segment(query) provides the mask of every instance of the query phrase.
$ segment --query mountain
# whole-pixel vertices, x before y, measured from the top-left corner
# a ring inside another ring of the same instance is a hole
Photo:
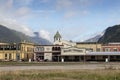
[[[16,30],[11,30],[11,29],[4,27],[6,26],[0,25],[0,42],[4,42],[13,43],[17,43],[23,41],[21,40],[31,41],[29,37],[24,34],[20,32],[14,31]]]
[[[96,35],[84,41],[85,42],[98,42],[98,41],[104,34],[104,30],[103,32]]]
[[[120,25],[115,25],[111,27],[108,27],[105,31],[104,35],[97,41],[101,43],[115,42],[120,42]]]
[[[18,43],[25,40],[25,41],[32,42],[39,44],[46,44],[44,45],[48,44],[52,44],[50,43],[49,42],[49,41],[40,37],[38,38],[37,36],[33,37],[28,36],[24,34],[21,32],[16,31],[8,28],[2,25],[0,25],[0,42],[4,42],[13,43]]]

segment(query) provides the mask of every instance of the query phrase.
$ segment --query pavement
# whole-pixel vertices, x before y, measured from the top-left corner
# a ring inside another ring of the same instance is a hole
[[[82,64],[68,65],[54,65],[40,66],[0,66],[0,71],[9,71],[24,70],[76,70],[87,69],[91,70],[100,69],[120,69],[120,64],[115,63],[117,64],[110,64],[106,63],[108,64]]]

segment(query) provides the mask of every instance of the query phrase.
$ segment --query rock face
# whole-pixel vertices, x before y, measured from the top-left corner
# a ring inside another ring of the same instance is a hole
[[[26,41],[33,42],[39,44],[46,45],[47,44],[51,44],[49,41],[40,37],[38,37],[40,36],[36,34],[36,36],[32,37],[26,35],[21,32],[16,31],[8,28],[2,25],[0,25],[0,42],[4,42],[13,43],[18,43],[24,40]]]
[[[109,27],[106,29],[104,35],[97,41],[101,43],[115,42],[120,42],[120,25],[114,25],[116,26]]]

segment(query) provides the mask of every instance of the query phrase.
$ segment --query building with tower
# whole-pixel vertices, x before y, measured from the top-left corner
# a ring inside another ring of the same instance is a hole
[[[81,49],[76,47],[76,43],[71,41],[63,40],[62,37],[58,31],[57,31],[55,35],[54,36],[54,41],[53,45],[36,45],[34,51],[36,58],[37,61],[45,61],[43,60],[47,61],[45,60],[50,61],[55,61],[59,62],[60,61],[64,62],[65,61],[78,61],[83,60],[83,56],[85,53],[85,49]],[[78,55],[82,55],[82,57],[80,56]]]
[[[102,43],[90,42],[74,42],[62,39],[62,38],[61,34],[57,31],[55,35],[54,36],[54,41],[52,45],[40,45],[24,41],[19,43],[0,43],[0,60],[11,61],[9,60],[16,61],[26,61],[30,60],[41,61],[47,61],[62,62],[66,62],[73,61],[77,62],[82,61],[120,61],[120,44],[119,42],[115,43],[116,42],[111,43],[101,44]],[[38,35],[37,32],[36,34]]]
[[[59,59],[60,57],[60,59],[62,62],[67,61],[119,61],[120,59],[120,43],[113,43],[103,44],[95,42],[75,42],[64,40],[63,41],[62,37],[58,31],[57,32],[54,37],[54,45],[62,45],[60,53],[61,53]]]

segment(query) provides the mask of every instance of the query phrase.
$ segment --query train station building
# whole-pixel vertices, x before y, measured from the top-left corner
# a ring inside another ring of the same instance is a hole
[[[68,62],[75,61],[73,62],[88,61],[120,61],[120,44],[118,41],[117,43],[115,42],[104,44],[93,42],[75,42],[64,40],[63,41],[62,37],[58,31],[57,32],[54,36],[54,43],[51,45],[40,45],[24,41],[20,43],[0,43],[0,60],[11,61],[9,60],[16,61],[26,61],[30,60],[35,61],[46,61],[63,62]]]
[[[63,41],[62,37],[58,31],[54,36],[54,41],[53,45],[37,45],[36,44],[34,53],[36,54],[36,60],[42,61],[44,60],[62,62],[66,62],[73,61],[77,62],[82,61],[119,61],[120,59],[120,43],[112,43],[104,44],[93,42],[75,42],[64,40]]]

